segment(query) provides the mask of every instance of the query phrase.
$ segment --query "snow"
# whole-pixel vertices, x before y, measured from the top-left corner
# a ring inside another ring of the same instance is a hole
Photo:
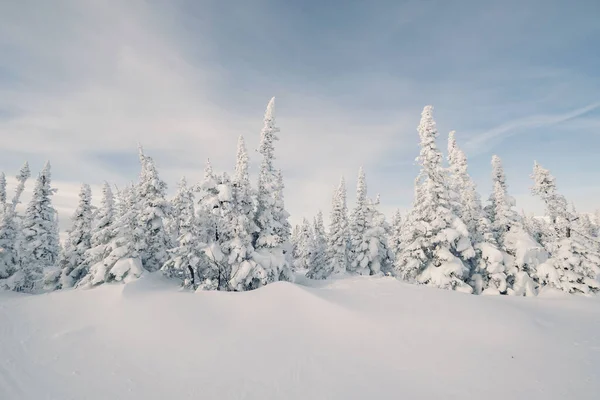
[[[600,387],[600,301],[597,297],[563,296],[547,289],[542,297],[476,296],[403,283],[392,278],[350,277],[315,282],[299,276],[296,283],[276,282],[251,292],[182,292],[177,284],[154,272],[128,284],[106,284],[92,290],[65,290],[37,296],[0,291],[0,399],[255,399],[529,399],[596,399]]]

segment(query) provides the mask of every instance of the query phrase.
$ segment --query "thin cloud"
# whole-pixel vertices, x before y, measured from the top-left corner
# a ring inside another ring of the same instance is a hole
[[[581,116],[600,107],[600,101],[566,113],[555,115],[535,115],[522,118],[508,122],[472,138],[466,143],[465,148],[469,151],[476,152],[490,147],[493,143],[497,143],[521,132],[526,128],[536,128],[555,125]]]

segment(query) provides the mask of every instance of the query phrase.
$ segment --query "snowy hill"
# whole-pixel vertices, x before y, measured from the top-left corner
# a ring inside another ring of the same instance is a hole
[[[183,292],[160,276],[152,273],[127,285],[105,285],[93,290],[69,290],[34,296],[0,291],[0,399],[327,399],[596,399],[600,390],[600,299],[553,294],[535,298],[476,296],[405,284],[394,279],[359,277],[312,283],[300,278],[298,284],[279,282],[251,292]]]

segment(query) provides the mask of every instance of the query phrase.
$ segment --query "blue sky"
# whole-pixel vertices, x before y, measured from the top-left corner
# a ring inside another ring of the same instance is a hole
[[[351,201],[358,167],[365,166],[371,196],[380,193],[385,211],[411,206],[418,140],[416,128],[423,105],[433,104],[443,149],[448,131],[454,129],[469,158],[471,172],[484,199],[488,196],[491,154],[498,154],[504,160],[509,186],[519,209],[538,213],[544,210],[529,194],[530,176],[534,159],[556,174],[560,190],[583,212],[600,208],[600,171],[597,154],[600,149],[600,23],[600,3],[596,1],[362,1],[179,1],[24,0],[0,3],[0,168],[13,176],[25,159],[37,170],[50,158],[59,192],[55,201],[64,218],[75,202],[78,184],[85,181],[97,187],[105,179],[121,185],[137,177],[136,150],[139,141],[154,158],[171,189],[182,174],[192,181],[200,179],[205,160],[209,157],[218,170],[232,169],[237,136],[243,133],[250,148],[256,148],[264,110],[270,96],[276,96],[277,117],[281,132],[276,155],[286,177],[286,201],[294,221],[322,209],[327,215],[332,189],[343,173],[350,186]]]

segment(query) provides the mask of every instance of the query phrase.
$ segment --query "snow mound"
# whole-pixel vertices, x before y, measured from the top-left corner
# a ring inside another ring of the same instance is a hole
[[[392,278],[342,277],[327,282],[298,279],[299,285],[280,281],[254,291],[239,293],[182,291],[158,274],[145,274],[139,280],[126,284],[104,285],[93,290],[68,290],[35,296],[0,292],[0,399],[152,399],[159,398],[198,399],[350,399],[358,398],[481,399],[527,398],[536,399],[594,398],[600,390],[600,300],[581,296],[528,298],[497,296],[475,296],[406,284]]]

